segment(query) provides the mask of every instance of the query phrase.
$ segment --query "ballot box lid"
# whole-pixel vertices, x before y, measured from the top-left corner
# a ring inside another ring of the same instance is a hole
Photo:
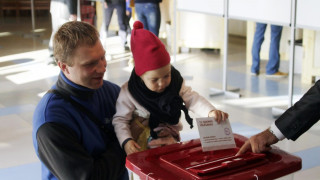
[[[132,154],[127,157],[126,164],[127,168],[137,175],[142,179],[167,180],[190,179],[194,180],[217,179],[274,179],[292,173],[301,169],[301,159],[282,150],[281,150],[275,146],[268,152],[259,154],[250,152],[239,156],[234,156],[247,138],[238,134],[234,134],[236,144],[236,148],[212,151],[203,152],[201,146],[200,140],[196,139],[188,141],[148,150]]]

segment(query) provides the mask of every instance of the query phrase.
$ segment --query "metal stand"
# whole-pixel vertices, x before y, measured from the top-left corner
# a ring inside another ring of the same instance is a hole
[[[211,92],[212,91],[214,92],[210,94],[210,96],[214,96],[223,95],[230,96],[236,98],[240,98],[241,95],[235,92],[240,90],[239,88],[232,90],[228,91],[227,88],[227,69],[228,63],[227,65],[228,57],[228,34],[229,30],[228,17],[229,0],[225,0],[224,3],[224,12],[225,10],[224,17],[224,24],[225,28],[224,39],[224,49],[223,68],[223,79],[222,90],[217,89],[213,88],[210,88]]]
[[[227,0],[225,0],[223,10],[224,8],[224,13],[225,14],[221,13],[216,14],[216,15],[224,17],[225,30],[224,35],[224,49],[223,68],[223,79],[222,90],[220,89],[210,88],[211,93],[210,96],[214,96],[223,95],[230,96],[235,98],[239,98],[241,94],[235,93],[240,90],[239,88],[227,91],[227,68],[228,48],[228,33],[229,29],[228,18],[228,11],[229,1]],[[174,8],[174,32],[173,47],[174,45],[173,54],[173,63],[177,62],[176,61],[176,56],[177,52],[176,43],[176,38],[177,22],[176,18],[177,4],[177,0],[174,0],[173,4]]]
[[[174,0],[173,3],[174,12],[173,15],[174,22],[172,23],[174,23],[173,26],[174,27],[173,34],[174,32],[173,37],[173,44],[174,48],[173,53],[173,62],[175,65],[176,61],[176,56],[177,52],[176,47],[176,37],[177,25],[176,20],[177,22],[176,11],[177,8],[176,3],[177,3],[176,0]]]
[[[292,105],[293,95],[293,91],[294,77],[293,79],[294,73],[294,69],[295,51],[295,40],[296,22],[296,1],[298,0],[292,0],[291,3],[291,25],[290,50],[289,69],[289,80],[288,85],[289,83],[288,90],[288,95],[289,97],[288,102],[288,106],[287,108],[279,107],[273,107],[272,109],[272,113],[273,117],[279,117],[286,109],[291,107]]]
[[[34,0],[31,0],[31,10],[32,24],[32,32],[36,31],[35,30],[35,19],[34,4]]]
[[[81,4],[80,0],[77,0],[77,21],[81,21],[81,5],[80,2]]]
[[[104,8],[104,0],[98,0],[96,1],[100,1],[101,5],[102,15],[102,22],[100,30],[100,39],[102,44],[105,49],[106,47],[106,39],[107,37],[106,24],[105,22],[106,16]]]

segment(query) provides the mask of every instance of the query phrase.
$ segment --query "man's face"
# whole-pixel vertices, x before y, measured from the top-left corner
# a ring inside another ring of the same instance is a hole
[[[58,62],[59,66],[62,70],[67,78],[73,82],[79,85],[92,89],[97,89],[103,85],[103,77],[106,70],[107,63],[105,57],[105,51],[99,39],[93,47],[81,46],[76,49],[74,54],[72,58],[73,65],[69,66],[64,63]]]

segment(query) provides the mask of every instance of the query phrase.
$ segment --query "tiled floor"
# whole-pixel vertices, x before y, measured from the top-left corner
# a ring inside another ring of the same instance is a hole
[[[59,72],[58,66],[47,65],[48,52],[47,45],[50,35],[50,17],[36,17],[36,32],[32,34],[30,17],[12,18],[0,18],[0,130],[0,179],[7,180],[15,180],[26,179],[35,180],[40,179],[40,166],[39,161],[34,152],[31,136],[33,111],[42,94],[51,87],[56,80]],[[187,84],[211,101],[216,107],[229,113],[232,126],[234,132],[248,137],[268,127],[274,119],[271,111],[272,107],[288,105],[288,79],[267,79],[263,73],[257,77],[249,76],[249,69],[245,63],[246,40],[241,37],[230,37],[228,71],[228,89],[240,88],[241,98],[232,98],[228,96],[211,96],[210,88],[222,88],[222,55],[210,50],[191,49],[190,53],[177,54],[177,61],[173,63],[187,80]],[[320,178],[320,124],[318,123],[295,142],[284,140],[276,145],[282,149],[299,156],[303,159],[303,166],[302,170],[288,177],[297,180],[302,179],[315,180]],[[108,61],[108,68],[105,78],[120,85],[128,79],[131,69],[127,64],[131,54],[123,52],[119,46],[119,41],[117,37],[106,39],[106,47],[107,53],[112,59]],[[294,100],[298,99],[310,86],[301,84],[299,75],[295,75],[294,94]],[[190,130],[186,124],[181,136],[186,140],[198,136],[196,128]],[[288,62],[281,62],[281,70],[287,71]]]

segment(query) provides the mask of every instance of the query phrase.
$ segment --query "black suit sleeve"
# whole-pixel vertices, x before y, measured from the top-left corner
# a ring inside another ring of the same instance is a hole
[[[275,123],[276,125],[285,137],[292,140],[296,140],[299,137],[314,125],[320,118],[320,79],[315,85],[310,88],[304,96],[277,119]]]
[[[81,144],[73,130],[57,123],[46,123],[39,128],[37,133],[38,151],[40,159],[47,167],[58,179],[69,180],[73,179],[82,180],[92,179],[93,180],[103,180],[107,179],[114,180],[119,179],[125,172],[125,156],[118,155],[120,152],[118,148],[119,144],[110,144],[105,152],[98,157],[92,157]]]

